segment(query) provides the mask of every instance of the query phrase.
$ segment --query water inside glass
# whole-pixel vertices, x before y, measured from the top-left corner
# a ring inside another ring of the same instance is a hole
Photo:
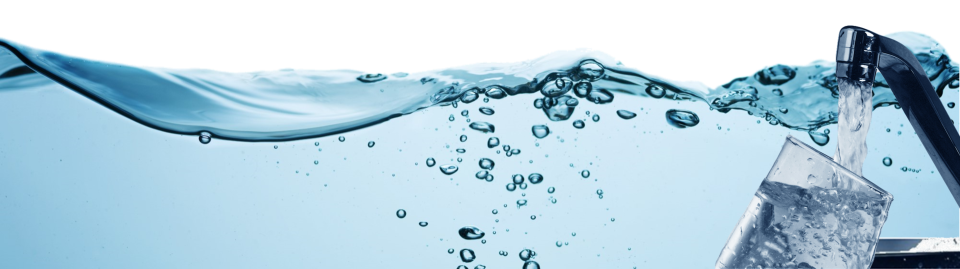
[[[780,153],[769,173],[760,186],[722,251],[715,268],[869,268],[873,260],[875,248],[889,209],[893,196],[868,180],[857,175],[838,164],[831,158],[817,151],[789,135]]]

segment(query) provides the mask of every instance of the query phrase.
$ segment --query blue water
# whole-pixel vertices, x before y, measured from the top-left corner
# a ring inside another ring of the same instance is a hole
[[[0,178],[0,267],[276,267],[369,268],[374,266],[452,268],[459,265],[521,268],[520,250],[531,249],[541,267],[706,267],[714,261],[776,156],[786,134],[807,139],[829,155],[837,147],[827,130],[836,128],[837,96],[833,62],[819,62],[797,67],[775,65],[716,88],[670,81],[620,65],[613,57],[596,51],[560,52],[522,63],[477,65],[412,74],[370,74],[354,71],[316,71],[288,70],[246,73],[128,67],[64,56],[7,42],[0,54]],[[863,176],[897,196],[881,237],[931,236],[956,237],[960,228],[955,203],[880,76],[874,86],[874,109]],[[931,38],[913,32],[889,35],[912,49],[925,67],[947,110],[956,119],[958,64]],[[461,238],[458,231],[468,225],[484,231],[486,243]],[[509,191],[515,173],[527,179],[532,172],[542,174],[543,181],[534,185],[528,180]],[[481,157],[496,162],[483,181],[477,178]],[[458,255],[465,247],[475,252],[476,260],[465,264]],[[489,138],[497,136],[498,146],[488,147]],[[398,219],[397,209],[408,212]]]

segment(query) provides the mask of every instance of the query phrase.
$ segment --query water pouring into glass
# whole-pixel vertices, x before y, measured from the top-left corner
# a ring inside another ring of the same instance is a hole
[[[872,109],[872,88],[877,70],[883,74],[902,109],[913,126],[955,200],[960,206],[960,153],[956,146],[960,141],[960,136],[938,99],[943,89],[934,89],[916,57],[902,44],[859,27],[847,26],[840,30],[837,55],[837,75],[839,91],[838,146],[836,154],[832,159],[789,135],[781,152],[722,251],[715,268],[869,268],[872,264],[880,232],[893,199],[892,195],[861,176],[863,162],[867,151],[865,138],[869,127]]]

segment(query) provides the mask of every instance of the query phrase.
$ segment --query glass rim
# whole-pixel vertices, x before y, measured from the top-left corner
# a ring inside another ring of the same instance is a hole
[[[788,134],[786,138],[786,143],[791,143],[807,151],[813,152],[824,159],[829,164],[836,169],[843,171],[850,175],[850,177],[865,186],[870,188],[883,196],[888,196],[892,199],[892,194],[877,185],[864,177],[857,174],[838,163],[831,157],[809,146],[793,136]]]

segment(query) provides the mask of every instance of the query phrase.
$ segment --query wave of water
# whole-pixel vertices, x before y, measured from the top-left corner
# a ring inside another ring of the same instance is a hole
[[[567,121],[581,100],[601,104],[610,103],[617,94],[627,94],[657,99],[704,102],[713,110],[723,113],[740,109],[771,124],[798,130],[807,130],[816,144],[825,145],[829,136],[817,131],[820,127],[837,122],[837,100],[839,96],[834,63],[821,61],[805,66],[776,65],[759,71],[753,75],[735,79],[715,89],[700,85],[674,83],[621,65],[610,56],[594,51],[559,52],[530,61],[511,64],[481,64],[414,74],[369,74],[348,70],[326,71],[283,70],[248,73],[229,73],[206,70],[179,70],[132,67],[81,59],[38,50],[0,39],[0,91],[26,89],[53,81],[64,85],[137,122],[167,132],[242,141],[278,141],[329,135],[360,128],[432,106],[474,102],[480,98],[498,99],[520,94],[543,94],[534,104],[552,121]],[[960,68],[934,40],[918,33],[899,33],[888,36],[909,47],[920,61],[934,86],[941,93],[946,88],[957,88]],[[896,105],[896,100],[878,73],[873,92],[873,108]],[[700,120],[693,112],[671,110],[664,119],[676,127],[694,127]],[[629,117],[632,111],[623,111],[620,117]]]

